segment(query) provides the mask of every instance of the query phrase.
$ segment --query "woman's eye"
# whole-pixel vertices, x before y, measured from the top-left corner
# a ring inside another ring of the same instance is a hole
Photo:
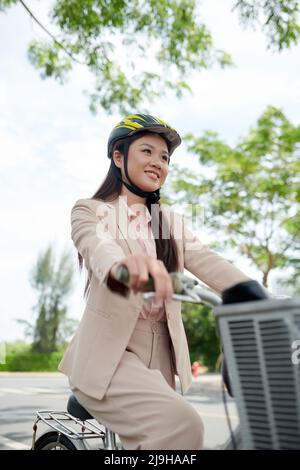
[[[166,155],[164,155],[162,156],[164,160],[168,163],[169,163],[169,157]],[[149,152],[149,154],[151,154],[151,150],[149,149],[144,149],[141,151],[145,152]]]

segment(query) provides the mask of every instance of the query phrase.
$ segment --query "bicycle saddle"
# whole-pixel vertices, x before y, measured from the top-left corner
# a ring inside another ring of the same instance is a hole
[[[67,405],[67,411],[73,416],[83,421],[91,419],[94,419],[85,408],[81,405],[73,394],[69,396],[69,397]]]

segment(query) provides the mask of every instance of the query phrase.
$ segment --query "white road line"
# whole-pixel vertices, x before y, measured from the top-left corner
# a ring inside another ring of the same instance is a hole
[[[68,394],[68,391],[64,392],[60,389],[38,388],[36,387],[24,387],[21,389],[14,388],[0,387],[0,396],[7,394],[29,395],[37,394],[41,394],[55,396],[65,396],[65,398]]]
[[[205,412],[198,410],[197,411],[200,416],[207,417],[219,418],[223,419],[227,419],[227,418],[226,414],[222,413],[209,412]],[[229,415],[229,418],[232,420],[239,420],[239,417],[236,415]]]
[[[23,387],[23,390],[30,393],[30,394],[34,393],[35,394],[45,394],[62,395],[64,390],[60,389],[40,388],[37,387]],[[69,391],[66,391],[66,396],[68,392]]]
[[[3,445],[6,447],[17,450],[29,450],[30,448],[30,446],[14,440],[8,438],[0,435],[0,443],[1,447]]]
[[[10,394],[12,393],[15,394],[27,395],[29,393],[25,391],[20,389],[13,388],[1,387],[0,390],[1,393]]]

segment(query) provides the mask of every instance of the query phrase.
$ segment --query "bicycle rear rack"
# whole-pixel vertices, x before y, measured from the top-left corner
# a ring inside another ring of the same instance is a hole
[[[67,412],[63,411],[62,412],[50,410],[41,410],[37,412],[37,417],[34,423],[33,428],[34,432],[32,442],[32,449],[34,449],[35,445],[37,426],[40,421],[41,421],[54,430],[72,440],[79,440],[84,441],[87,439],[94,439],[98,438],[102,439],[103,443],[105,449],[117,449],[115,433],[104,427],[104,431],[98,424],[92,422],[91,420],[83,421],[73,416]],[[81,428],[81,431],[76,430],[72,425]],[[64,421],[69,422],[65,425]]]

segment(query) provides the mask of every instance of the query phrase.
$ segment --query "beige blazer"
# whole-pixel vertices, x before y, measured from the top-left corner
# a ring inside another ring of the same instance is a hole
[[[67,375],[75,386],[92,397],[102,399],[109,385],[110,381],[129,342],[142,306],[143,298],[141,293],[135,294],[126,287],[124,296],[108,288],[106,283],[109,272],[113,264],[121,260],[128,255],[143,253],[141,246],[128,229],[128,220],[125,205],[119,204],[119,197],[110,203],[91,199],[81,199],[76,202],[71,211],[71,236],[75,246],[83,257],[90,281],[90,291],[81,321],[57,369]],[[179,259],[179,271],[183,272],[185,268],[218,293],[236,283],[250,279],[230,263],[207,247],[189,230],[184,216],[173,211],[162,204],[162,210],[172,230],[178,247]],[[181,302],[173,301],[165,304],[168,326],[172,342],[176,369],[181,385],[181,392],[185,394],[191,383],[192,377],[188,346],[181,315]]]

